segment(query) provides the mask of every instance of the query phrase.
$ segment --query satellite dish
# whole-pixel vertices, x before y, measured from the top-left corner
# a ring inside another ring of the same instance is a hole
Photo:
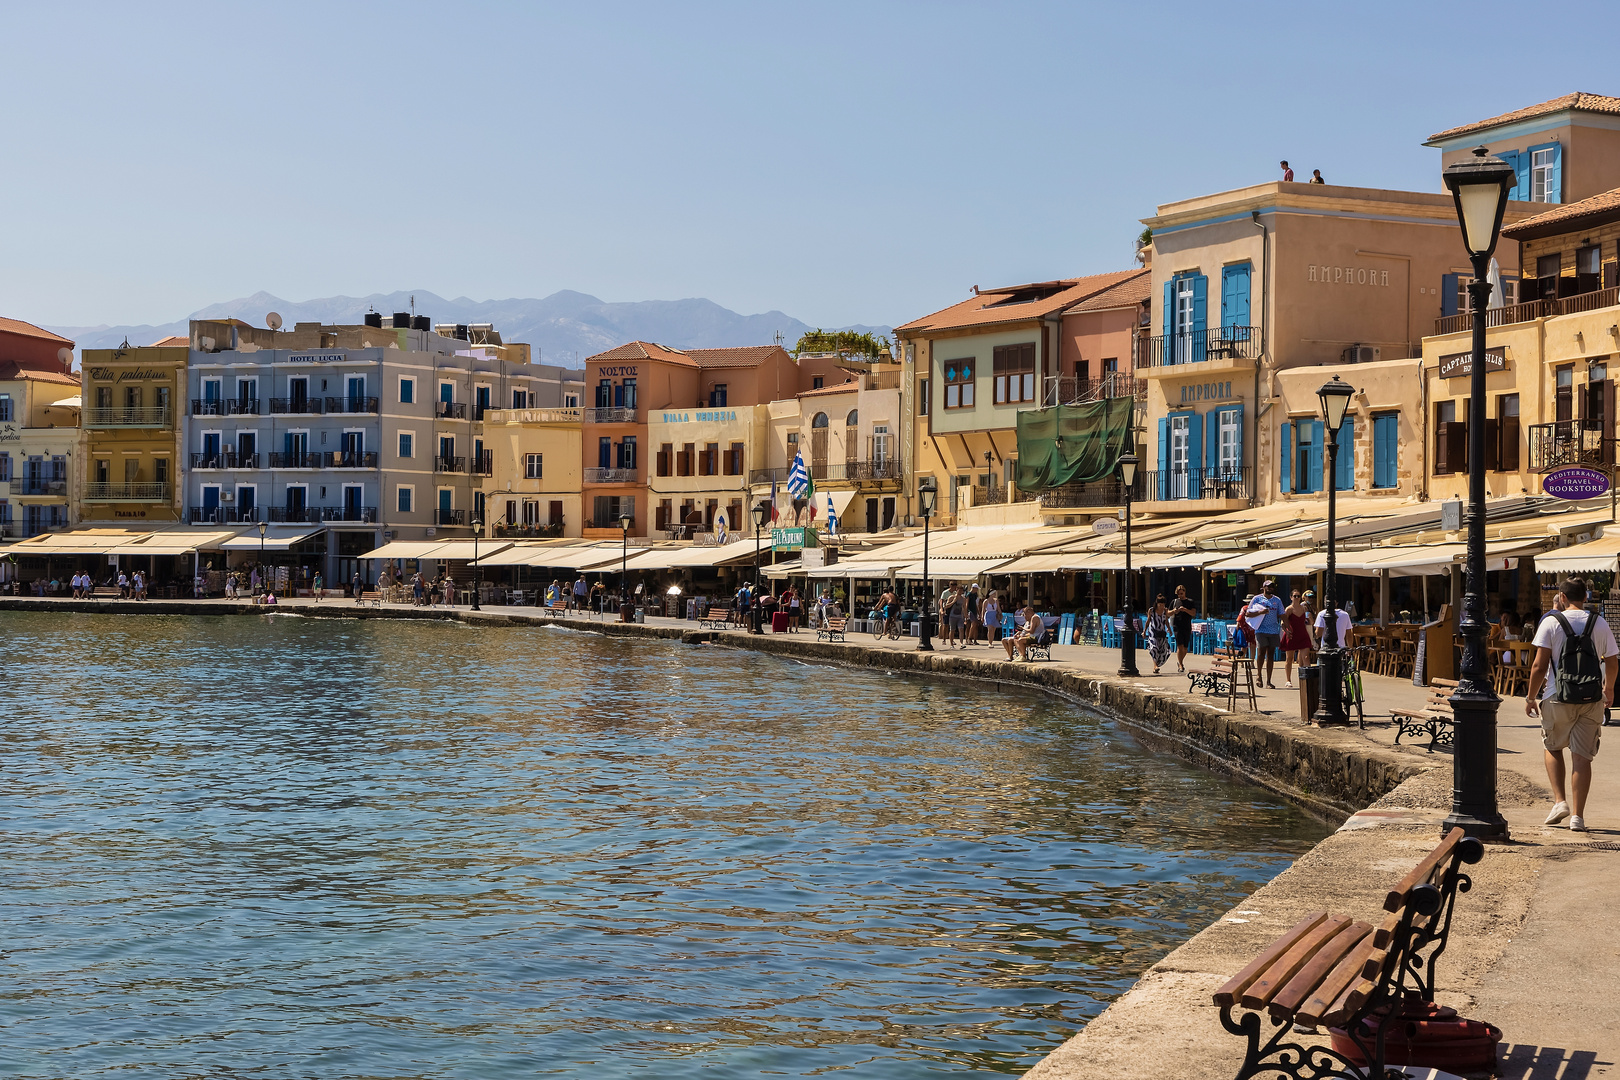
[[[214,348],[215,340],[211,337],[207,336],[203,336],[200,341],[203,351],[212,352]]]
[[[73,354],[72,349],[67,347],[63,347],[58,350],[57,357],[60,362],[66,365],[71,362]]]
[[[266,325],[273,331],[279,330],[283,324],[282,316],[275,312],[269,312],[266,317]]]

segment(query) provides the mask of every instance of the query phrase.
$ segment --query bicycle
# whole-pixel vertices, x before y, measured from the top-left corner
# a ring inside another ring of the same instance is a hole
[[[881,640],[886,636],[898,641],[902,632],[900,616],[896,614],[886,619],[877,619],[878,627],[874,632],[874,640]]]

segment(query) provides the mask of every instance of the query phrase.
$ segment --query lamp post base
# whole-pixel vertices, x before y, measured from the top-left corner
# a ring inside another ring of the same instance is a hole
[[[1136,661],[1135,632],[1131,629],[1125,629],[1121,634],[1122,662],[1116,674],[1120,677],[1136,678],[1140,676]]]
[[[1344,707],[1343,696],[1342,651],[1336,647],[1323,650],[1318,659],[1320,678],[1320,690],[1317,708],[1310,718],[1311,723],[1319,727],[1349,725],[1349,718]]]
[[[1459,689],[1451,698],[1454,716],[1453,760],[1454,770],[1452,810],[1442,824],[1442,835],[1455,827],[1461,827],[1467,835],[1483,840],[1509,840],[1509,827],[1497,808],[1497,712],[1501,702],[1486,686],[1485,692]]]

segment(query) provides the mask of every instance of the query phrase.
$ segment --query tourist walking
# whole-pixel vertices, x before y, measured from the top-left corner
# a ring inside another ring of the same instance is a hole
[[[130,595],[130,582],[128,576],[124,571],[120,570],[118,575],[117,582],[121,599],[129,599]]]
[[[798,632],[801,614],[801,596],[795,587],[789,584],[784,594],[784,599],[786,604],[788,616],[788,625],[790,632]]]
[[[941,643],[945,645],[954,644],[956,634],[960,632],[960,617],[955,612],[957,594],[953,584],[947,582],[938,600],[938,609],[942,624]]]
[[[455,597],[455,583],[447,571],[442,580],[442,587],[445,607],[454,607]]]
[[[1263,584],[1261,593],[1252,600],[1246,611],[1249,622],[1253,629],[1256,643],[1255,666],[1256,682],[1261,681],[1262,664],[1264,667],[1264,684],[1275,690],[1274,677],[1274,663],[1276,654],[1280,646],[1282,617],[1285,606],[1279,596],[1275,595],[1275,582],[1267,579]]]
[[[1281,646],[1285,661],[1285,688],[1294,689],[1293,672],[1296,663],[1302,670],[1309,661],[1312,644],[1311,626],[1301,592],[1296,589],[1291,592],[1291,603],[1285,608]]]
[[[967,630],[968,626],[967,607],[967,591],[961,587],[957,585],[950,611],[950,616],[953,638],[958,649],[965,649],[967,645]]]
[[[1154,664],[1153,674],[1158,674],[1171,653],[1169,637],[1171,627],[1170,614],[1166,599],[1163,594],[1159,594],[1147,617],[1146,624],[1149,654]]]
[[[573,592],[575,610],[585,610],[589,589],[582,573],[573,585]]]
[[[355,603],[359,604],[363,602],[363,591],[364,587],[363,578],[361,572],[357,570],[352,579],[352,593]]]
[[[1282,178],[1283,182],[1294,182],[1294,172],[1287,161],[1284,160],[1279,163],[1282,170]]]
[[[312,589],[316,602],[319,603],[323,596],[323,578],[321,573],[318,569],[313,576]]]
[[[1185,659],[1189,651],[1193,630],[1192,621],[1195,609],[1188,596],[1185,585],[1177,585],[1175,591],[1175,598],[1171,614],[1172,628],[1174,632],[1178,666],[1178,671],[1185,672]]]
[[[1567,818],[1572,831],[1586,831],[1585,811],[1592,778],[1592,764],[1599,747],[1605,709],[1612,707],[1620,654],[1613,631],[1601,616],[1585,610],[1588,589],[1584,580],[1574,577],[1559,584],[1554,610],[1541,619],[1533,639],[1536,649],[1526,696],[1526,715],[1541,718],[1545,766],[1555,802],[1544,823],[1551,826]],[[1566,789],[1566,768],[1563,750],[1570,751],[1569,784]]]
[[[984,601],[981,609],[980,618],[984,628],[987,646],[999,639],[1002,616],[1002,611],[998,592],[992,590]]]
[[[413,576],[412,581],[413,602],[414,606],[423,606],[425,598],[425,581],[422,573],[419,569]]]

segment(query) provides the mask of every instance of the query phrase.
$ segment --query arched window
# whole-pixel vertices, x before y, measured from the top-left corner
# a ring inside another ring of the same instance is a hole
[[[812,421],[812,429],[826,429],[829,425],[829,417],[823,412],[816,414]]]
[[[858,410],[851,410],[848,415],[846,421],[846,426],[853,427],[858,426]]]

